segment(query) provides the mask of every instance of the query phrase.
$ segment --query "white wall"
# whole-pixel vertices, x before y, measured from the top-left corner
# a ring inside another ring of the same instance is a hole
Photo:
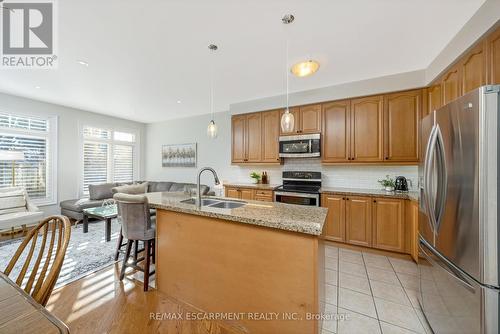
[[[199,168],[206,166],[214,167],[222,181],[250,183],[249,172],[267,170],[272,184],[281,184],[281,171],[286,170],[298,170],[319,171],[323,172],[323,185],[330,186],[374,189],[381,188],[376,180],[384,178],[388,174],[393,177],[402,175],[412,180],[415,188],[417,179],[417,167],[413,166],[325,166],[321,165],[320,159],[286,159],[283,166],[231,166],[231,133],[230,112],[216,113],[216,122],[218,126],[218,137],[214,140],[207,139],[206,128],[210,119],[208,115],[180,119],[157,123],[147,124],[146,129],[145,159],[147,160],[145,175],[146,180],[155,180],[189,182],[194,183],[196,179],[196,173]],[[197,168],[165,168],[161,166],[161,148],[163,144],[193,143],[198,143],[198,161]],[[208,173],[202,177],[202,182],[213,187],[213,177]]]
[[[78,198],[81,166],[79,127],[84,124],[136,130],[139,134],[140,155],[143,151],[143,139],[145,126],[144,124],[106,116],[86,111],[14,96],[0,93],[0,111],[3,112],[26,115],[45,116],[57,116],[58,120],[58,149],[57,182],[58,186],[57,201]],[[60,213],[59,204],[40,207],[46,215]],[[138,175],[142,178],[144,169],[144,159],[140,159],[140,163]]]

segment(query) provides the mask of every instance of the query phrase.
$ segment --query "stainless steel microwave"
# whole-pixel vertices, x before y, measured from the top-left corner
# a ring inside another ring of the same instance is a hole
[[[321,157],[320,134],[307,134],[305,135],[283,136],[279,136],[279,157],[294,158]]]

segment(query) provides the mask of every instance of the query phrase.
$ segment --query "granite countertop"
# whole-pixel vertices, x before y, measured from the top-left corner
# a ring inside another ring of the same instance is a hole
[[[263,190],[274,190],[278,187],[281,185],[273,184],[265,184],[257,183],[259,184],[247,183],[225,183],[224,186],[230,187],[245,188]]]
[[[327,212],[326,208],[295,205],[274,202],[248,201],[246,205],[233,209],[224,209],[205,206],[199,209],[193,204],[182,203],[181,201],[191,198],[183,192],[156,192],[146,194],[151,208],[160,209],[190,214],[216,218],[229,221],[260,226],[313,235],[321,235],[325,223]],[[218,199],[218,197],[207,197],[211,199]],[[227,198],[221,198],[219,199],[230,200]]]
[[[382,189],[360,189],[352,188],[330,187],[322,187],[320,190],[321,193],[330,193],[346,195],[360,195],[378,197],[396,198],[403,199],[407,199],[417,201],[419,200],[419,193],[415,191],[403,192],[388,192]]]

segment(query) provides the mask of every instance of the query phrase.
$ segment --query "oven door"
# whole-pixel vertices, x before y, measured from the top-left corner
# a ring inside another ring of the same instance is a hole
[[[283,136],[279,138],[279,157],[320,157],[320,134],[313,134],[311,135],[287,136]]]
[[[274,198],[275,202],[279,202],[288,204],[292,204],[310,206],[319,206],[320,202],[320,198],[319,194],[296,193],[294,192],[286,192],[274,191]]]

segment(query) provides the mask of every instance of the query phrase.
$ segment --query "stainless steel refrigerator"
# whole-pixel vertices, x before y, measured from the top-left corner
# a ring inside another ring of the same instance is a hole
[[[435,333],[499,333],[499,234],[497,210],[499,201],[499,163],[500,151],[499,138],[500,120],[499,97],[500,85],[489,85],[477,89],[431,113],[422,120],[422,149],[419,170],[420,197],[419,224],[419,281],[420,285],[419,302],[425,319]]]

